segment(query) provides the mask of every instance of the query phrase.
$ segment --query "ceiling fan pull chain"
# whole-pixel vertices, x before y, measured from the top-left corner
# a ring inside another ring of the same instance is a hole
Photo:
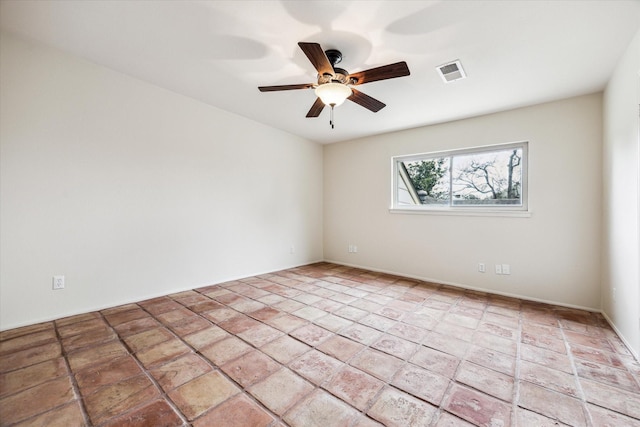
[[[334,108],[335,104],[330,104],[331,109],[330,112],[330,124],[332,129],[334,129]]]

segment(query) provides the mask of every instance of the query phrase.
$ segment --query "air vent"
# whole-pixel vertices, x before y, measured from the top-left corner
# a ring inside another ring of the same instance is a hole
[[[438,72],[442,78],[445,83],[447,83],[465,78],[466,78],[466,75],[459,60],[441,65],[436,67]]]

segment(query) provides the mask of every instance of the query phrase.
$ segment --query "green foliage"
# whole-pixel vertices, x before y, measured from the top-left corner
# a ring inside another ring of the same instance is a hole
[[[438,159],[426,160],[407,164],[407,171],[412,182],[417,191],[424,190],[429,197],[439,197],[438,193],[434,192],[434,188],[445,174],[447,173],[447,158],[436,158]]]

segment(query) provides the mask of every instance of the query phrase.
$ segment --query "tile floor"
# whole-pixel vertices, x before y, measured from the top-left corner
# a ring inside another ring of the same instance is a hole
[[[450,288],[342,266],[322,263],[217,285],[0,333],[0,426],[243,426],[495,426],[640,426],[640,366],[599,314]]]

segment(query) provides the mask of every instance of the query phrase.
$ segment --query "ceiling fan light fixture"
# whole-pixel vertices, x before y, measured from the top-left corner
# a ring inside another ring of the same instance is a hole
[[[320,98],[325,105],[334,107],[342,104],[348,97],[352,95],[352,90],[346,85],[342,83],[330,82],[321,85],[316,88],[315,91],[316,96]]]

